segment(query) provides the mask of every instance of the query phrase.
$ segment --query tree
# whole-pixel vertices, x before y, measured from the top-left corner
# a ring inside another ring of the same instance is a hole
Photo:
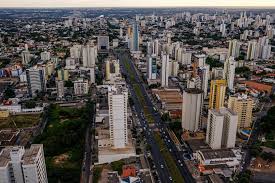
[[[6,99],[6,100],[10,98],[14,98],[16,96],[14,90],[11,86],[8,86],[4,92],[4,99]]]
[[[207,57],[206,60],[206,64],[207,62],[208,66],[209,64],[211,69],[215,67],[222,67],[223,65],[223,63],[222,63],[218,60],[211,57]]]
[[[26,101],[25,106],[25,107],[29,109],[37,107],[36,106],[36,102],[32,100],[28,100],[30,101]]]
[[[70,88],[74,86],[73,82],[70,80],[67,81],[66,80],[64,86]]]

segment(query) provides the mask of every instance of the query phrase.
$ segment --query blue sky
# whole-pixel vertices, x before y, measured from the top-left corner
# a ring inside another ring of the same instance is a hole
[[[257,6],[266,7],[275,6],[275,0],[0,0],[0,7],[153,7],[170,6],[174,7],[175,5],[176,7],[183,6],[181,7],[188,6],[245,6]]]

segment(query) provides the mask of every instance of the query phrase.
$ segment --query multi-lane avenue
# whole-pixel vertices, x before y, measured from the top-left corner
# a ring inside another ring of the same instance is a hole
[[[144,82],[142,81],[134,64],[129,53],[125,50],[117,50],[116,52],[119,59],[124,73],[128,76],[126,80],[135,104],[135,108],[139,114],[139,118],[141,122],[141,125],[147,129],[146,136],[147,141],[151,148],[152,152],[151,152],[156,164],[157,171],[159,175],[161,182],[171,182],[171,176],[167,173],[174,170],[168,170],[165,165],[165,161],[162,156],[158,146],[155,141],[152,130],[149,128],[148,123],[145,118],[143,113],[141,104],[137,96],[138,96],[136,92],[133,88],[133,82],[128,78],[134,77],[136,82],[139,86],[143,95],[150,114],[151,114],[154,120],[155,127],[161,130],[161,136],[167,148],[173,157],[182,176],[185,181],[189,183],[194,182],[194,180],[192,176],[188,170],[184,162],[183,152],[179,151],[169,135],[168,130],[166,124],[162,120],[160,114],[154,110],[154,106],[146,90]],[[130,64],[131,73],[126,70],[125,65]],[[132,72],[134,76],[129,76]]]

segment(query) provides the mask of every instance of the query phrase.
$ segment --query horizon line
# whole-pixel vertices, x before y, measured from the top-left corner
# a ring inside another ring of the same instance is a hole
[[[64,9],[79,8],[83,9],[96,8],[115,8],[119,9],[132,8],[171,8],[175,9],[186,8],[208,8],[212,9],[219,8],[234,8],[251,9],[249,8],[258,9],[275,9],[275,5],[273,6],[214,6],[202,5],[200,6],[127,6],[123,7],[119,6],[112,6],[108,7],[102,6],[95,7],[89,6],[86,7],[82,6],[76,7],[78,6],[59,6],[55,7],[47,6],[29,7],[8,7],[0,7],[0,9]]]

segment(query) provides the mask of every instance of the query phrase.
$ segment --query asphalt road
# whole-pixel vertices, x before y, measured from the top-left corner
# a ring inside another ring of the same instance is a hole
[[[176,162],[177,166],[180,171],[182,176],[186,182],[190,183],[195,182],[192,176],[186,166],[184,162],[183,152],[180,152],[170,137],[165,122],[163,122],[159,113],[154,111],[154,107],[150,99],[146,90],[145,85],[139,75],[133,63],[129,54],[125,50],[117,54],[121,65],[125,68],[124,62],[129,62],[132,70],[135,75],[135,79],[140,86],[141,90],[146,102],[149,111],[154,118],[155,126],[161,129],[161,134],[162,138],[171,154],[174,158]],[[165,182],[169,181],[170,182],[167,175],[168,171],[174,171],[169,169],[167,172],[167,167],[161,168],[161,164],[165,165],[164,161],[159,150],[158,146],[155,141],[153,135],[148,128],[148,124],[142,115],[137,116],[140,118],[142,122],[141,125],[147,129],[146,138],[148,143],[151,147],[152,151],[152,155],[156,164],[157,170],[161,180],[161,182]],[[135,108],[140,115],[142,112],[141,110],[142,108],[138,101],[137,95],[132,87],[132,83],[129,79],[129,74],[124,70],[124,74],[128,75],[127,79],[127,83],[129,84],[130,91],[135,103]]]

